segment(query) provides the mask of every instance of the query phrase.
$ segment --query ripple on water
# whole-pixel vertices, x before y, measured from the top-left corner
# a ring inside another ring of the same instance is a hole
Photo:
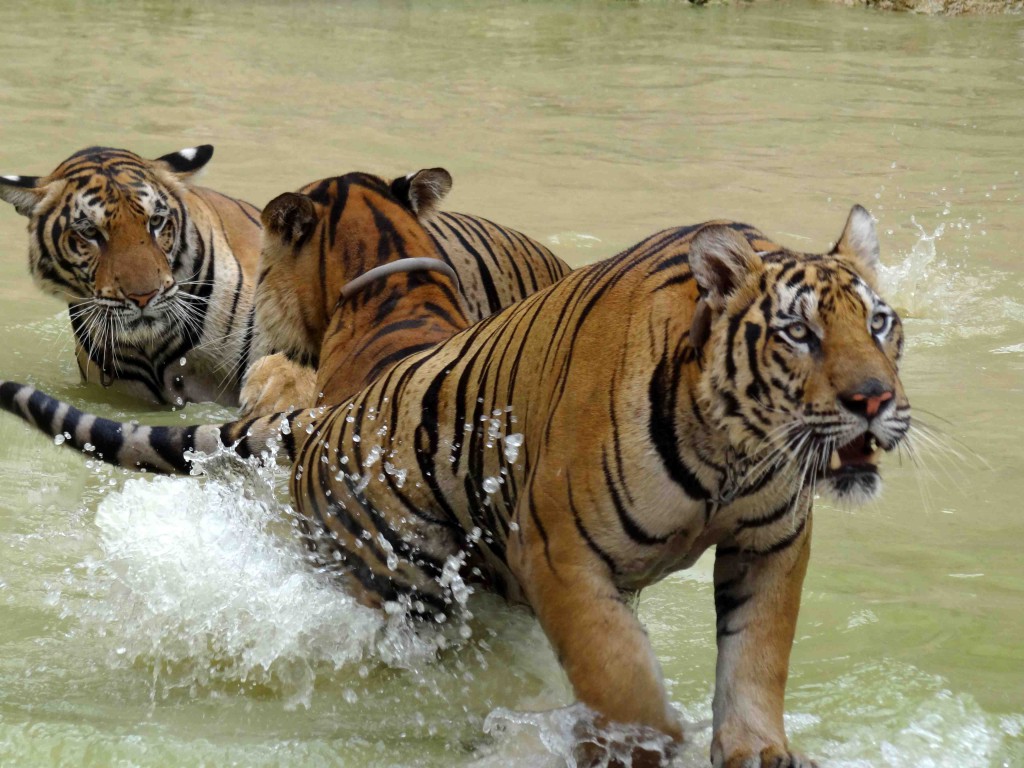
[[[817,760],[823,768],[989,768],[1024,765],[1017,761],[1024,756],[1024,714],[998,716],[985,712],[970,695],[951,693],[943,679],[909,666],[889,661],[862,665],[848,674],[819,684],[790,685],[786,728],[794,748]],[[571,765],[573,727],[582,715],[579,706],[541,713],[526,713],[497,708],[487,719],[485,727],[496,740],[472,765],[476,768],[489,768],[516,763],[543,766]],[[676,704],[685,722],[688,744],[671,764],[677,768],[705,768],[710,750],[710,696],[702,701]]]

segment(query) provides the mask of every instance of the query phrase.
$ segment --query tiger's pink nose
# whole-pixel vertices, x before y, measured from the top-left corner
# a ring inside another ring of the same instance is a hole
[[[150,301],[160,293],[159,289],[145,294],[127,294],[126,298],[133,302],[141,309],[145,308]]]
[[[892,399],[894,395],[893,391],[885,389],[881,386],[867,386],[861,391],[841,395],[840,399],[842,403],[848,410],[871,419],[879,412],[886,402]],[[873,380],[872,385],[881,384]]]

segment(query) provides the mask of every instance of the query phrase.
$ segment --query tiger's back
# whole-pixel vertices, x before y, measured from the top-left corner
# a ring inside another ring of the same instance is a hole
[[[482,319],[550,285],[568,273],[570,268],[541,243],[513,229],[497,224],[479,216],[446,211],[440,211],[421,221],[448,264],[452,266],[459,277],[467,315],[471,322]]]

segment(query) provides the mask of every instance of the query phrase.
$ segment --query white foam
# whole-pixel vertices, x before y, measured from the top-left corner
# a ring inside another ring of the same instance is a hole
[[[109,638],[113,664],[152,664],[156,689],[182,687],[194,690],[225,683],[267,686],[283,697],[289,706],[310,705],[316,675],[356,666],[365,658],[400,667],[414,666],[435,655],[436,639],[412,633],[402,616],[387,618],[358,604],[335,583],[308,564],[288,521],[291,512],[274,498],[273,480],[254,470],[240,475],[214,471],[211,479],[183,478],[131,479],[101,501],[96,516],[103,555],[87,562],[86,588],[96,598],[75,609],[86,630]]]

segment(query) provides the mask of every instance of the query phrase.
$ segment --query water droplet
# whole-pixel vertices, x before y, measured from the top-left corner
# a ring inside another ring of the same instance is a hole
[[[374,446],[367,456],[364,462],[364,468],[368,469],[371,467],[381,458],[383,451],[380,446]]]
[[[503,439],[504,445],[504,455],[507,462],[513,463],[517,460],[519,451],[523,443],[523,437],[522,433],[514,433],[505,436]]]
[[[492,494],[498,491],[500,487],[500,482],[498,478],[494,477],[488,477],[483,480],[482,486],[484,491],[489,494]]]

